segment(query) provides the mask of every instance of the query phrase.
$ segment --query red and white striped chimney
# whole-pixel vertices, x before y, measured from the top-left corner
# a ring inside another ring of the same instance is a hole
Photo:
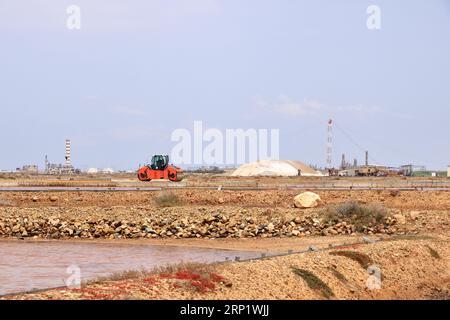
[[[71,161],[71,143],[70,139],[66,139],[65,144],[66,154],[65,158],[66,162],[66,166],[70,167],[72,166]]]

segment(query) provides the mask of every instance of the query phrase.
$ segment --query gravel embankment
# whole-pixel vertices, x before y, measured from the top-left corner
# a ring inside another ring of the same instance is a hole
[[[419,236],[408,240],[386,241],[369,245],[354,246],[347,248],[270,258],[255,261],[224,263],[212,266],[184,267],[161,273],[152,273],[130,278],[117,276],[100,282],[86,285],[79,289],[64,288],[4,298],[11,299],[244,299],[248,300],[273,299],[450,299],[450,255],[447,237],[423,238]],[[371,285],[372,291],[368,286],[368,279]]]
[[[162,208],[136,206],[132,207],[123,207],[101,208],[96,207],[74,208],[16,208],[12,207],[0,208],[0,237],[29,237],[59,239],[70,238],[82,238],[86,239],[99,238],[115,239],[132,238],[221,238],[233,237],[237,238],[272,237],[301,237],[317,235],[348,235],[357,233],[356,227],[352,224],[344,221],[337,223],[328,223],[319,216],[317,210],[302,211],[294,209],[271,209],[255,208],[249,209],[225,208],[185,207]],[[396,218],[388,217],[380,224],[369,225],[360,232],[364,234],[392,234],[403,230],[398,227]]]

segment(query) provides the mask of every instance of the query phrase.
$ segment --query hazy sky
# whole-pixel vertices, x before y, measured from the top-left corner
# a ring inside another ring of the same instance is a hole
[[[370,150],[372,161],[393,166],[409,163],[422,164],[434,169],[445,169],[450,160],[450,0],[371,0],[316,0],[312,1],[288,0],[71,0],[0,0],[0,169],[13,169],[21,165],[35,163],[42,168],[45,154],[54,162],[64,162],[64,138],[72,138],[74,165],[78,167],[112,167],[116,169],[134,169],[154,154],[169,153],[175,144],[170,141],[171,132],[178,128],[193,129],[193,120],[201,120],[206,128],[280,128],[280,154],[282,158],[299,160],[323,166],[326,158],[326,123],[330,116],[336,121],[333,161],[338,165],[342,152],[363,162],[363,149]],[[366,25],[368,6],[373,4],[381,7],[381,30],[369,30]],[[81,8],[81,30],[69,30],[66,26],[68,6],[74,4]]]

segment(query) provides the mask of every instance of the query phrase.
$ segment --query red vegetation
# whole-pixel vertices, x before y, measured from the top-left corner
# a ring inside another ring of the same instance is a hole
[[[213,272],[184,270],[180,270],[174,273],[164,273],[157,275],[148,276],[142,279],[129,281],[130,280],[116,281],[97,287],[86,287],[70,289],[71,292],[80,294],[85,299],[89,299],[98,300],[102,299],[106,300],[115,299],[119,299],[124,296],[131,295],[135,292],[139,292],[151,296],[154,290],[152,287],[159,284],[161,279],[174,280],[178,280],[168,284],[174,289],[192,288],[198,292],[203,293],[214,291],[217,283],[225,282],[227,280],[222,276]]]
[[[152,277],[147,277],[149,278],[145,278],[144,277],[143,282],[150,285],[154,285],[157,284],[158,281],[156,281],[158,280]]]
[[[172,279],[189,281],[188,283],[199,292],[204,293],[209,291],[213,291],[216,287],[215,283],[218,283],[226,281],[224,277],[212,272],[208,273],[201,274],[193,272],[189,270],[181,270],[173,274],[160,274],[159,276],[164,279]],[[181,285],[177,284],[173,284],[173,288],[181,288]]]
[[[213,291],[214,290],[216,286],[215,285],[211,280],[206,279],[202,279],[199,281],[191,281],[190,283],[198,292],[205,293],[209,291]]]
[[[222,276],[215,273],[210,273],[210,277],[212,281],[217,282],[224,282],[225,280],[226,279]]]

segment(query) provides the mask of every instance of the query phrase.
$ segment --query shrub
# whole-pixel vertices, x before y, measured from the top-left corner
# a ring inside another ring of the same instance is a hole
[[[162,191],[161,193],[156,196],[154,200],[156,205],[160,207],[171,207],[181,205],[182,203],[181,199],[174,193],[170,191]]]
[[[388,210],[380,204],[369,204],[367,205],[359,203],[355,201],[349,201],[326,208],[324,214],[326,222],[338,223],[344,221],[351,223],[355,226],[357,231],[363,231],[364,227],[371,225],[384,223],[384,219],[388,216]]]

